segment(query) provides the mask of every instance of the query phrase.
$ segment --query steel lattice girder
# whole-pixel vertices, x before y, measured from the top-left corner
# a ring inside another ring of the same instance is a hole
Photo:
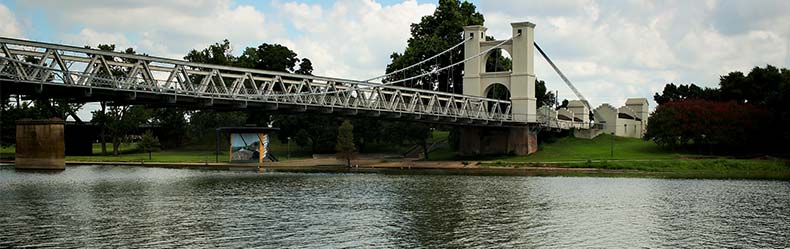
[[[492,99],[352,80],[195,63],[179,60],[98,50],[0,37],[0,77],[10,78],[19,83],[50,84],[72,87],[112,90],[123,92],[144,93],[172,96],[174,101],[180,96],[206,99],[212,102],[217,99],[235,101],[242,103],[255,102],[309,106],[317,108],[359,110],[399,114],[408,114],[453,120],[465,120],[496,124],[527,125],[513,119],[513,115],[510,101]]]

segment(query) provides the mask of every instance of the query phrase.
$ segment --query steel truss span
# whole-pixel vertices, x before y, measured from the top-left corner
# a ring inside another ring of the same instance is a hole
[[[101,95],[117,102],[171,105],[184,105],[200,108],[225,106],[236,109],[242,109],[291,112],[296,111],[310,111],[351,115],[366,115],[399,118],[410,118],[439,123],[452,123],[493,126],[524,126],[528,123],[515,121],[514,116],[526,114],[511,113],[511,101],[493,99],[411,88],[354,80],[305,75],[196,63],[179,60],[140,55],[136,55],[39,42],[0,37],[0,80],[5,89],[34,89],[33,95],[56,92],[84,93],[80,96],[66,95],[86,101],[96,101]]]

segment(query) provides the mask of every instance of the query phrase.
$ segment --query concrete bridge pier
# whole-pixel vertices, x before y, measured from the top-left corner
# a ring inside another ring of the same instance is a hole
[[[538,147],[537,137],[536,133],[530,131],[529,127],[499,127],[495,128],[489,127],[461,127],[460,134],[459,152],[461,156],[492,155],[503,155],[507,154],[524,155],[532,154],[537,151]]]
[[[65,170],[65,154],[64,121],[59,119],[37,120],[24,119],[16,121],[16,144],[15,169],[36,170]]]

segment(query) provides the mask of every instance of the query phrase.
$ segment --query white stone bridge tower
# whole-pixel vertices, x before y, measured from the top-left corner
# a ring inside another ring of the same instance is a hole
[[[512,71],[498,72],[486,72],[486,62],[489,56],[493,54],[494,50],[485,55],[470,60],[464,63],[463,94],[468,95],[485,97],[495,84],[502,84],[508,89],[512,103],[512,112],[514,121],[528,122],[532,123],[536,122],[535,76],[534,71],[534,32],[535,24],[528,22],[511,23],[513,39],[498,47],[511,55],[512,63]],[[486,27],[479,26],[468,26],[464,28],[464,39],[469,41],[465,43],[465,57],[469,58],[498,45],[504,41],[486,41]]]
[[[459,153],[466,156],[486,154],[511,154],[524,155],[534,153],[537,149],[537,135],[529,129],[531,125],[537,125],[537,113],[535,93],[534,52],[534,32],[535,24],[528,22],[511,23],[513,36],[512,40],[486,41],[486,28],[482,26],[468,26],[464,28],[465,50],[465,57],[469,60],[464,63],[463,94],[468,95],[486,97],[496,84],[500,84],[507,88],[510,97],[513,119],[524,123],[523,127],[501,127],[497,128],[487,127],[461,127]],[[492,50],[483,56],[475,57],[480,53],[498,46],[511,55],[512,64],[510,71],[496,72],[486,72],[486,62],[489,56],[497,54]]]

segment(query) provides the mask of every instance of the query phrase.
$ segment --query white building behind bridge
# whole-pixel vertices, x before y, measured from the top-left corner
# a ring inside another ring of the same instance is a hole
[[[590,112],[585,103],[579,100],[573,100],[569,101],[567,106],[556,110],[550,106],[543,106],[537,109],[539,122],[550,128],[567,129],[574,129],[574,135],[578,137],[588,138],[592,138],[604,133],[609,134],[613,134],[617,136],[639,138],[643,137],[647,127],[647,122],[649,114],[649,105],[647,99],[643,98],[629,98],[623,106],[617,108],[607,103],[605,103],[594,109],[591,117]]]
[[[611,134],[618,136],[639,138],[643,137],[647,127],[647,121],[649,114],[649,105],[647,99],[643,98],[628,98],[624,105],[618,108],[606,103],[594,109],[593,112],[595,122],[601,125],[604,133]]]

